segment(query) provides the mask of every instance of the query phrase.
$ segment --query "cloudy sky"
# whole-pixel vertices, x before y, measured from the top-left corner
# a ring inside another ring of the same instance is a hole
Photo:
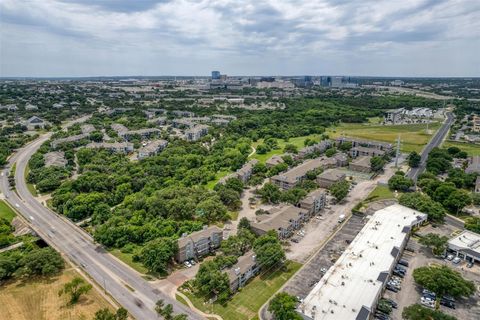
[[[108,75],[208,75],[212,69],[233,75],[327,75],[426,76],[480,76],[480,0],[223,0],[0,0],[0,76],[85,76]]]

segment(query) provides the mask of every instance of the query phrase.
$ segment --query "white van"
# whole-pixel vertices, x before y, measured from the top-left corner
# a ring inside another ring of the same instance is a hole
[[[343,215],[340,215],[338,219],[338,223],[341,223],[345,221],[345,215],[341,214]]]

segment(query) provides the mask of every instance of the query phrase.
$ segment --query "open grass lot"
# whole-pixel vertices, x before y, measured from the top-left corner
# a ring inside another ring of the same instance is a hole
[[[27,182],[27,187],[31,194],[36,197],[37,195],[38,197],[38,193],[34,185],[30,183]],[[27,178],[30,170],[28,164],[25,168],[24,176]]]
[[[287,141],[281,139],[277,139],[278,144],[279,148],[274,150],[272,150],[265,154],[259,154],[255,153],[249,158],[256,159],[263,163],[267,160],[273,155],[284,154],[283,150],[286,144],[293,144],[299,149],[303,148],[305,139],[309,138],[317,141],[321,141],[319,140],[321,135],[315,134],[313,135],[303,136],[291,138]],[[256,148],[259,144],[263,143],[263,139],[260,139],[252,145]]]
[[[0,218],[4,218],[10,222],[11,222],[16,215],[14,211],[4,200],[0,200]]]
[[[343,123],[335,127],[327,128],[327,133],[332,139],[343,135],[352,137],[395,143],[399,133],[402,141],[401,150],[404,152],[408,152],[415,151],[420,152],[429,140],[431,139],[432,135],[426,133],[426,124],[392,125],[353,124]],[[442,125],[438,122],[428,124],[432,134]]]
[[[216,173],[215,178],[214,180],[208,182],[206,186],[208,189],[213,190],[213,189],[220,179],[227,175],[231,173],[231,171],[225,170],[224,170]]]
[[[467,152],[470,156],[479,155],[480,155],[480,145],[471,143],[467,143],[450,141],[445,141],[442,146],[446,148],[454,146],[459,148],[463,151]]]
[[[90,290],[86,295],[82,297],[77,305],[71,306],[66,306],[67,298],[63,296],[59,297],[58,292],[66,282],[70,281],[79,274],[72,269],[65,271],[58,276],[47,279],[33,280],[27,282],[15,281],[4,284],[0,287],[0,319],[11,320],[83,320],[91,320],[97,310],[110,306],[95,289]]]
[[[365,200],[365,202],[371,202],[381,200],[390,199],[394,199],[395,197],[394,193],[386,186],[378,185],[368,196]]]
[[[232,299],[224,306],[216,303],[212,304],[204,304],[204,300],[190,293],[185,293],[195,306],[197,308],[207,313],[218,314],[224,319],[233,320],[246,320],[255,318],[260,307],[287,281],[302,265],[288,260],[284,268],[264,276],[258,276],[251,281],[240,291],[234,295]]]
[[[133,254],[126,253],[122,253],[120,249],[113,249],[108,251],[110,252],[110,253],[129,266],[140,273],[145,274],[149,273],[148,272],[147,268],[144,267],[141,263],[135,262],[133,260]]]

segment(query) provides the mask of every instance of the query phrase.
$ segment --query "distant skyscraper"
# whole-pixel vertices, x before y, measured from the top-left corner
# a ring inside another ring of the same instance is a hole
[[[212,80],[220,80],[221,76],[220,72],[218,71],[213,71],[212,70],[211,75]]]

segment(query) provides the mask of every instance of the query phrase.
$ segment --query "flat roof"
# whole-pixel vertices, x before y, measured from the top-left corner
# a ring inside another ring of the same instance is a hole
[[[319,283],[314,287],[297,310],[308,317],[318,320],[356,319],[361,312],[369,312],[379,296],[383,283],[386,279],[386,275],[392,267],[402,245],[411,227],[421,221],[426,219],[427,215],[417,211],[398,204],[394,204],[375,212],[360,232],[336,262],[326,273]]]
[[[465,230],[457,236],[449,240],[448,243],[449,246],[454,246],[460,250],[464,251],[480,259],[480,234],[475,233],[467,230]]]

